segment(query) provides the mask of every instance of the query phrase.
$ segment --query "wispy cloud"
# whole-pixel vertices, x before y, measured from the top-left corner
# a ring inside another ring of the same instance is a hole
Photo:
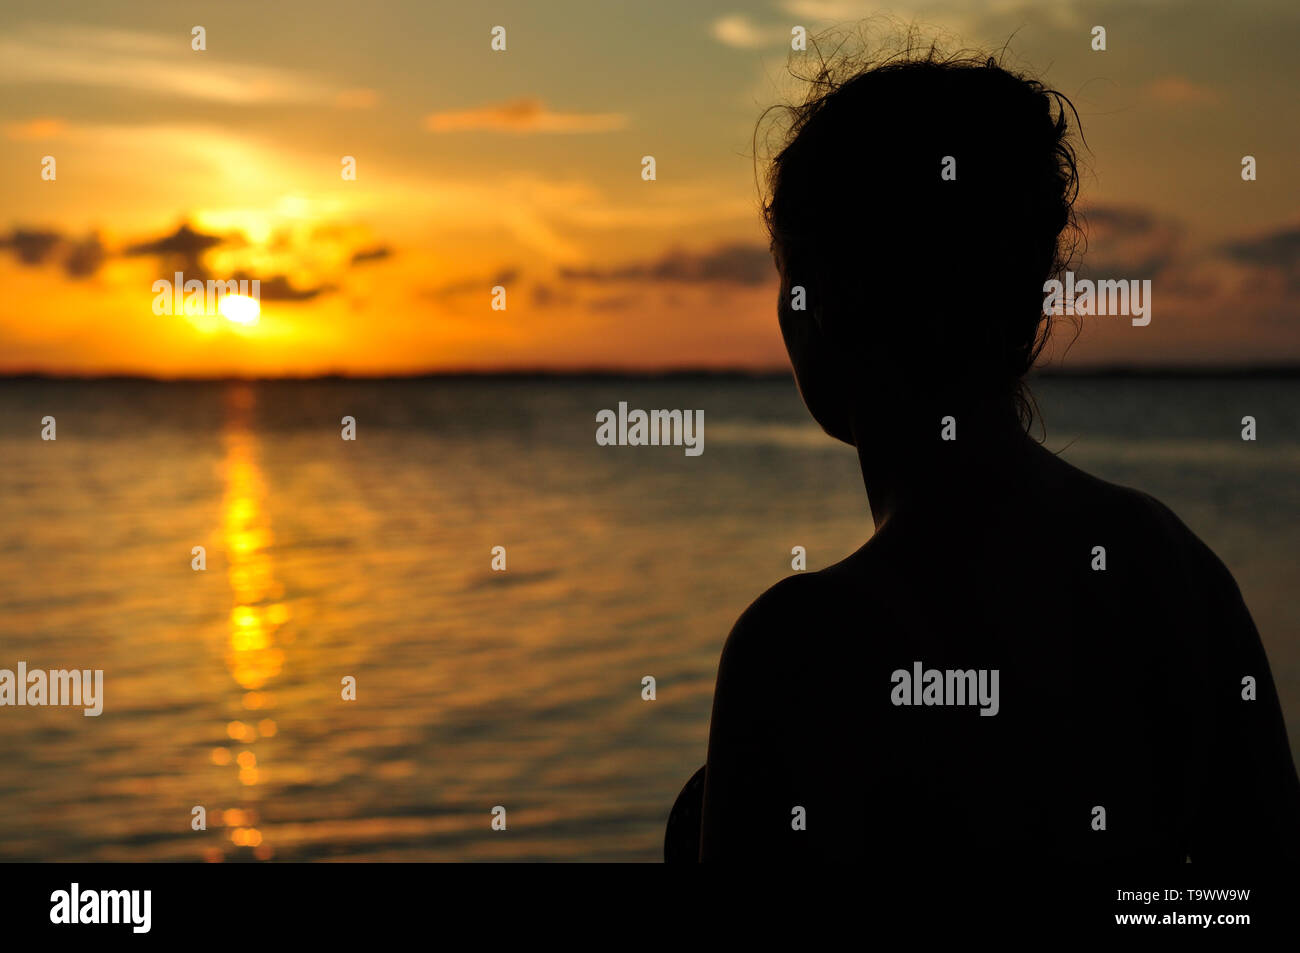
[[[323,294],[338,290],[336,285],[321,285],[304,289],[296,288],[285,275],[275,275],[260,279],[259,301],[300,302],[309,301]],[[235,280],[257,277],[244,272],[234,274]]]
[[[1224,252],[1233,260],[1252,265],[1300,270],[1300,226],[1288,226],[1252,238],[1226,243],[1223,247]]]
[[[284,69],[220,61],[213,52],[191,50],[188,32],[164,35],[136,31],[95,28],[35,25],[0,37],[0,82],[11,84],[55,83],[132,89],[158,95],[243,104],[247,103],[331,101],[337,93],[316,81]]]
[[[789,26],[759,26],[748,17],[742,14],[730,14],[716,19],[712,24],[710,30],[713,37],[724,45],[741,49],[761,49],[783,44],[791,34]]]
[[[429,300],[443,301],[471,294],[485,295],[495,286],[506,286],[516,281],[521,276],[521,269],[511,266],[502,269],[492,275],[480,278],[461,279],[422,289],[420,296]]]
[[[734,243],[703,252],[671,251],[659,258],[648,261],[638,261],[612,268],[563,268],[560,273],[563,279],[602,282],[645,281],[684,283],[709,283],[714,282],[753,286],[775,281],[775,271],[770,251],[759,244]]]
[[[1189,263],[1190,250],[1185,247],[1186,227],[1179,221],[1142,206],[1101,204],[1085,206],[1079,210],[1081,223],[1087,238],[1086,248],[1075,265],[1075,270],[1093,277],[1112,277],[1125,274],[1158,279]]]
[[[1172,105],[1212,105],[1220,101],[1220,94],[1212,88],[1181,76],[1167,76],[1147,84],[1146,91],[1149,96],[1159,102]]]
[[[387,259],[393,254],[391,247],[386,245],[376,245],[354,251],[349,262],[354,266],[360,264]]]
[[[204,234],[193,229],[187,223],[182,223],[175,231],[161,237],[131,245],[123,253],[129,256],[144,255],[173,256],[189,259],[196,259],[205,251],[220,244],[222,240],[220,236]]]
[[[485,130],[516,133],[581,133],[611,131],[626,126],[626,117],[619,114],[589,114],[552,112],[537,98],[521,98],[502,103],[464,110],[433,113],[425,117],[424,124],[427,129],[434,132],[451,132],[475,130]]]
[[[5,134],[8,139],[15,141],[32,141],[59,138],[66,131],[66,125],[61,119],[53,118],[39,118],[25,121],[7,123],[4,127]]]

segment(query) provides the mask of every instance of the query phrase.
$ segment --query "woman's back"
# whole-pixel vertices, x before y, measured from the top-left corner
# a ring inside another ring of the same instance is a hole
[[[1038,450],[1026,472],[997,489],[954,487],[949,497],[908,522],[888,523],[858,553],[824,571],[788,578],[760,597],[736,625],[720,665],[705,792],[702,852],[704,858],[796,854],[923,861],[929,851],[994,860],[1026,855],[1102,860],[1124,857],[1158,860],[1261,855],[1296,856],[1300,845],[1300,795],[1278,703],[1257,634],[1231,577],[1214,555],[1162,505],[1146,495],[1096,480]],[[1249,678],[1254,680],[1254,699],[1243,698]]]

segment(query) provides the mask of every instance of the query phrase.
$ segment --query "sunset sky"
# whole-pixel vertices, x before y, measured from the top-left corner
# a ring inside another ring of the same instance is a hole
[[[0,372],[137,373],[164,376],[405,373],[443,369],[781,367],[785,361],[774,313],[776,283],[757,211],[752,138],[760,111],[787,95],[790,27],[822,28],[883,13],[939,29],[968,46],[1010,48],[1009,64],[1032,69],[1076,103],[1088,141],[1081,207],[1089,219],[1088,269],[1109,277],[1153,279],[1153,322],[1142,329],[1113,318],[1088,318],[1066,365],[1297,362],[1300,358],[1300,123],[1296,122],[1300,7],[1292,0],[1079,3],[1059,0],[943,0],[885,5],[848,0],[569,2],[59,3],[8,0],[0,14],[0,162],[4,199],[0,214]],[[179,270],[193,278],[259,277],[263,305],[257,324],[153,313],[153,283]],[[1241,157],[1256,156],[1259,181],[1242,182]],[[655,156],[657,181],[641,180],[641,156]],[[507,51],[489,49],[494,25],[506,27]],[[1108,50],[1092,51],[1090,30],[1105,26]],[[490,309],[495,284],[507,287],[507,310]],[[344,155],[356,157],[356,182],[340,177]],[[41,180],[42,157],[55,156],[57,179]],[[193,26],[206,28],[206,51],[191,50]]]

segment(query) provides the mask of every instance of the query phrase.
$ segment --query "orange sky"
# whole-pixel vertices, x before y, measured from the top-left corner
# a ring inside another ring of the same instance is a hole
[[[791,25],[816,30],[883,9],[857,0],[782,0],[770,3],[504,3],[487,13],[415,3],[62,4],[58,8],[17,0],[0,13],[0,169],[6,195],[0,233],[0,372],[139,373],[163,376],[418,372],[443,368],[781,366],[785,360],[774,318],[775,283],[759,222],[751,152],[756,117],[789,90],[784,71]],[[1083,201],[1091,222],[1086,264],[1104,274],[1154,280],[1153,323],[1142,329],[1114,319],[1089,320],[1067,363],[1243,363],[1300,360],[1300,217],[1293,180],[1300,137],[1295,96],[1300,16],[1293,3],[957,3],[896,4],[893,13],[942,28],[968,44],[1000,47],[1014,31],[1013,64],[1033,68],[1075,101],[1088,139]],[[179,269],[188,277],[259,277],[263,302],[257,324],[153,313],[153,283]],[[1107,26],[1108,51],[1090,50],[1092,25]],[[1255,154],[1260,180],[1242,182],[1240,160]],[[490,50],[492,26],[506,26],[506,51]],[[656,156],[656,181],[641,180],[641,156]],[[356,181],[340,177],[343,156],[356,157]],[[492,310],[492,286],[506,287],[506,310]],[[205,27],[206,51],[191,50],[193,26]],[[41,179],[43,157],[55,157],[56,179]]]

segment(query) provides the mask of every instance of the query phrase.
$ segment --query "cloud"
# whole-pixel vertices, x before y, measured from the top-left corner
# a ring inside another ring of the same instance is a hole
[[[651,261],[635,262],[612,268],[562,269],[559,275],[566,280],[598,282],[647,281],[685,283],[706,283],[713,282],[757,286],[774,280],[775,272],[770,252],[765,246],[739,243],[726,245],[704,252],[670,251],[660,258]]]
[[[174,232],[129,245],[120,253],[125,256],[157,256],[170,269],[180,270],[187,279],[205,280],[218,277],[204,263],[203,256],[213,248],[238,249],[250,246],[247,237],[237,232],[223,235],[205,234],[183,222]],[[305,288],[296,287],[285,274],[252,273],[246,267],[229,276],[234,280],[259,280],[259,299],[266,301],[303,302],[338,290],[338,284],[325,283]],[[362,248],[352,253],[348,261],[352,265],[384,259],[392,254],[390,246],[379,244]],[[84,268],[103,260],[104,252],[83,244],[74,249],[75,265],[70,258],[68,266],[71,275],[74,268]],[[321,226],[312,233],[317,238],[330,232],[330,227]],[[292,256],[293,249],[286,243],[281,243],[281,249]],[[342,227],[334,226],[336,232]]]
[[[1223,253],[1232,260],[1246,265],[1292,270],[1300,269],[1300,226],[1289,226],[1255,238],[1235,241],[1222,246]]]
[[[186,223],[182,223],[175,232],[157,239],[128,246],[123,253],[129,256],[146,255],[197,257],[206,250],[222,243],[223,239],[218,236],[203,234],[193,229]]]
[[[1090,231],[1098,230],[1109,236],[1133,237],[1148,234],[1155,226],[1155,216],[1150,210],[1131,206],[1093,206],[1085,209],[1083,215]]]
[[[1295,297],[1300,291],[1300,226],[1287,226],[1253,238],[1238,240],[1226,243],[1219,248],[1220,253],[1230,261],[1248,267],[1254,275],[1271,276],[1271,283],[1285,290],[1290,311],[1296,311]]]
[[[0,248],[7,248],[21,264],[30,267],[37,267],[50,262],[58,262],[64,269],[67,275],[74,280],[93,276],[102,264],[106,256],[105,250],[97,234],[93,232],[80,240],[52,231],[19,227],[12,230],[9,236],[0,239]]]
[[[44,25],[31,25],[15,33],[0,36],[0,81],[11,84],[56,83],[129,89],[161,96],[172,96],[236,104],[280,102],[328,102],[333,92],[321,83],[284,69],[257,65],[219,62],[211,53],[192,51],[188,30],[170,34],[90,27]]]
[[[521,270],[515,267],[506,267],[488,278],[466,279],[423,289],[420,295],[426,299],[441,301],[473,293],[487,293],[495,286],[508,286],[521,276]]]
[[[73,279],[87,278],[92,276],[98,271],[106,257],[106,251],[97,234],[92,233],[84,239],[71,244],[64,260],[64,268],[69,277]]]
[[[320,285],[313,288],[296,289],[285,275],[275,275],[269,278],[262,278],[259,282],[259,301],[274,301],[297,302],[310,300],[324,294],[337,290],[334,285]],[[240,272],[233,276],[234,280],[240,280],[258,278],[258,276]]]
[[[63,239],[59,233],[34,229],[15,228],[8,237],[0,241],[0,245],[11,250],[20,263],[29,266],[36,266],[44,263],[50,258]]]
[[[364,263],[386,259],[392,255],[392,249],[386,245],[377,245],[357,250],[351,257],[351,264],[355,266]]]
[[[560,267],[555,284],[539,284],[533,287],[533,302],[537,307],[576,306],[594,314],[630,311],[646,300],[649,286],[655,286],[655,293],[670,311],[675,289],[685,285],[706,296],[727,288],[746,294],[776,281],[776,273],[770,252],[765,246],[747,243],[733,243],[702,251],[670,250],[658,257],[609,267]]]
[[[532,288],[532,301],[535,307],[546,308],[572,305],[577,298],[570,289],[557,288],[545,283],[535,283]]]
[[[224,239],[219,236],[203,234],[190,227],[188,223],[182,223],[175,231],[167,235],[127,246],[122,253],[125,257],[156,256],[169,268],[180,270],[188,278],[204,280],[211,276],[203,264],[202,257],[206,251],[223,243]]]
[[[204,265],[202,257],[207,251],[218,246],[240,247],[248,243],[242,235],[219,236],[201,233],[184,223],[173,232],[158,238],[130,245],[122,253],[127,256],[156,255],[170,267],[180,270],[187,279],[205,280],[216,277]],[[278,274],[267,277],[242,270],[231,275],[232,280],[259,280],[259,300],[264,301],[277,301],[294,302],[306,301],[336,290],[336,286],[325,284],[303,289],[295,288],[286,275]]]
[[[425,128],[434,132],[451,132],[481,130],[517,133],[580,133],[609,131],[621,128],[626,124],[626,118],[619,114],[588,114],[551,112],[538,98],[521,98],[502,103],[465,110],[434,113],[424,117]]]
[[[1087,239],[1086,248],[1081,248],[1082,259],[1073,266],[1076,272],[1099,278],[1133,277],[1154,279],[1181,262],[1187,264],[1183,245],[1186,229],[1179,221],[1157,215],[1149,209],[1135,206],[1097,205],[1081,209],[1080,222]]]
[[[1253,360],[1268,352],[1261,345],[1294,355],[1298,339],[1294,331],[1300,316],[1300,224],[1290,224],[1238,239],[1207,246],[1188,241],[1189,232],[1182,222],[1141,206],[1101,206],[1086,209],[1082,217],[1089,238],[1086,253],[1072,267],[1076,274],[1094,279],[1152,279],[1159,327],[1151,347],[1168,358],[1179,354],[1203,360],[1208,355],[1226,355],[1236,348]],[[1225,334],[1223,321],[1230,315],[1235,330]],[[1109,331],[1089,330],[1105,339]],[[1106,347],[1119,345],[1113,339]]]
[[[1210,87],[1199,84],[1180,76],[1169,76],[1151,82],[1146,87],[1146,91],[1149,96],[1159,102],[1172,105],[1213,105],[1220,101],[1220,94]]]
[[[743,14],[730,14],[717,19],[711,24],[710,32],[715,39],[727,46],[740,49],[760,49],[783,44],[792,34],[789,26],[759,27]]]
[[[55,118],[41,118],[20,122],[13,122],[5,124],[4,128],[6,137],[14,141],[30,141],[59,138],[64,133],[66,126],[63,120]]]

